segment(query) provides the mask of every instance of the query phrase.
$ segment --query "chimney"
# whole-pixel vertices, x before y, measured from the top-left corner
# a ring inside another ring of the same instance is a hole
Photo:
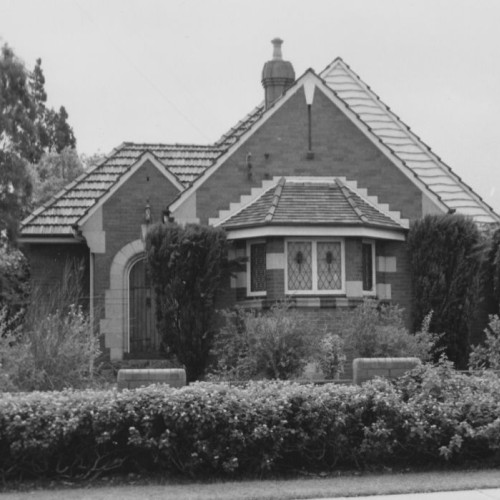
[[[272,40],[273,48],[273,59],[265,63],[262,72],[262,82],[265,92],[265,105],[266,109],[270,107],[274,101],[280,97],[295,81],[295,73],[292,64],[288,61],[283,61],[282,56],[281,47],[283,40],[276,38]]]

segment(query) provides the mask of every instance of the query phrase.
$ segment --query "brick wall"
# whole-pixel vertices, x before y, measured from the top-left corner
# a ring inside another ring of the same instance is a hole
[[[51,293],[52,290],[59,288],[64,279],[68,279],[65,275],[66,270],[75,269],[79,272],[81,278],[82,298],[82,305],[88,308],[89,292],[89,250],[86,244],[83,243],[79,244],[27,244],[23,245],[22,250],[29,262],[31,271],[31,278],[34,286],[40,288],[45,293]]]
[[[400,306],[405,310],[404,316],[407,327],[411,329],[412,321],[412,308],[411,299],[412,295],[411,272],[408,254],[406,244],[401,242],[384,241],[377,243],[377,256],[383,256],[395,259],[395,269],[391,268],[388,272],[377,272],[377,282],[384,283],[390,285],[391,295],[391,301]]]
[[[151,210],[153,223],[161,221],[161,211],[177,196],[178,191],[152,163],[147,162],[123,184],[103,206],[103,229],[106,234],[106,254],[95,254],[95,295],[98,302],[102,304],[102,298],[105,290],[109,289],[110,277],[110,267],[116,253],[127,244],[141,238],[141,225],[144,221],[144,212],[148,199]]]
[[[228,208],[230,203],[239,201],[241,195],[249,193],[252,187],[261,185],[262,181],[280,175],[290,175],[343,176],[350,180],[358,180],[358,187],[368,188],[368,194],[378,196],[380,202],[389,203],[391,210],[400,210],[404,217],[413,219],[422,216],[422,196],[419,190],[322,92],[316,89],[312,111],[312,136],[314,159],[306,159],[308,137],[307,110],[304,94],[301,89],[271,117],[245,142],[225,162],[197,191],[197,215],[202,222],[207,222],[209,217],[217,217],[219,210]],[[248,152],[252,155],[252,166],[250,179],[247,164]]]

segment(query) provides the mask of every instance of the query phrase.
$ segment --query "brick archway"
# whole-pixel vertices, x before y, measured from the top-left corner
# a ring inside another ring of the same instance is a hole
[[[104,335],[105,343],[105,347],[110,349],[110,356],[111,360],[119,360],[123,359],[124,353],[129,351],[128,340],[128,304],[129,272],[131,268],[136,262],[144,257],[144,243],[139,239],[126,245],[118,251],[113,259],[110,270],[110,284],[109,289],[105,291],[104,304],[104,317],[100,322],[100,332]]]

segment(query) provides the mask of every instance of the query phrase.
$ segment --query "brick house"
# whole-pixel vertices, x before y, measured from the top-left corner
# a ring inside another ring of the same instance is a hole
[[[213,145],[145,144],[123,143],[104,160],[23,221],[20,240],[31,263],[33,279],[44,284],[60,283],[64,261],[78,260],[84,267],[84,285],[89,291],[89,309],[98,321],[111,359],[152,357],[158,350],[152,294],[144,263],[144,236],[148,225],[169,216],[181,223],[195,222],[225,227],[235,255],[248,257],[246,270],[232,278],[225,295],[226,303],[260,307],[287,296],[315,321],[329,321],[338,309],[357,303],[367,296],[393,301],[411,312],[410,278],[405,241],[410,222],[427,214],[462,213],[483,224],[500,223],[500,217],[418,138],[339,57],[318,74],[310,69],[296,79],[292,65],[281,57],[281,40],[275,39],[273,58],[263,66],[264,101]]]

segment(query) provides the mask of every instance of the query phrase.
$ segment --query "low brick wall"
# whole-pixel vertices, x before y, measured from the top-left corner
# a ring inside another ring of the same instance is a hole
[[[186,374],[184,369],[119,369],[117,379],[118,390],[138,388],[154,384],[166,384],[172,387],[182,387],[186,385]]]
[[[412,369],[421,363],[420,359],[415,357],[406,357],[404,358],[398,357],[396,358],[356,358],[353,362],[353,380],[354,384],[360,384],[377,376],[389,378],[396,378],[403,375],[406,372]]]

